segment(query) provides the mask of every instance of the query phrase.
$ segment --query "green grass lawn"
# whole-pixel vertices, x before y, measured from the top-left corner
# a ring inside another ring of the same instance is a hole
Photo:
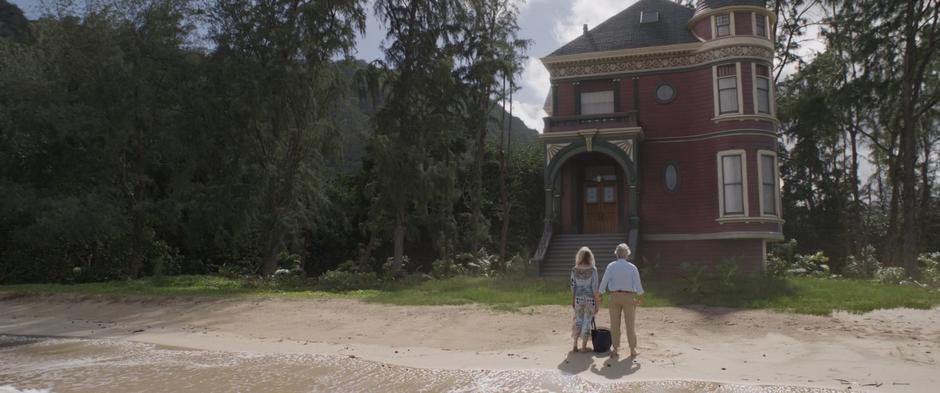
[[[325,291],[303,286],[282,289],[269,283],[212,276],[177,276],[173,277],[67,285],[55,284],[31,284],[0,286],[0,294],[16,295],[69,294],[116,296],[286,297],[291,298],[352,298],[372,302],[401,305],[453,305],[478,303],[500,310],[516,311],[539,305],[567,305],[570,299],[566,280],[547,280],[524,277],[458,277],[440,280],[409,281],[382,284],[377,288],[353,291]],[[940,292],[911,286],[890,286],[862,280],[804,278],[789,278],[777,280],[757,279],[740,279],[731,287],[722,287],[716,282],[705,283],[702,293],[689,293],[683,281],[649,281],[645,283],[647,292],[644,305],[648,307],[698,305],[775,310],[828,316],[833,310],[864,312],[877,309],[904,307],[926,309],[940,305]]]

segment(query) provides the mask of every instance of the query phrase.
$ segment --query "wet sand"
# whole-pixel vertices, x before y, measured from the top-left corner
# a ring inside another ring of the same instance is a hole
[[[424,382],[445,381],[425,391],[614,391],[661,391],[667,388],[677,391],[761,391],[779,389],[801,392],[803,388],[914,392],[932,391],[940,380],[940,310],[886,310],[860,315],[838,313],[830,317],[711,308],[641,308],[637,314],[641,357],[612,359],[604,355],[569,353],[570,311],[562,306],[537,307],[520,313],[497,312],[478,306],[387,306],[348,300],[230,299],[110,299],[62,296],[8,298],[0,300],[0,334],[84,338],[90,346],[113,345],[159,345],[149,351],[172,351],[163,346],[204,350],[187,352],[267,357],[252,373],[261,373],[265,379],[299,374],[341,376],[347,381],[368,381],[376,367],[396,370],[373,385],[363,382],[351,391],[386,391],[386,379],[410,381],[389,391],[412,391]],[[8,370],[13,350],[0,352],[0,385],[17,375],[22,388],[54,387],[54,392],[91,390],[62,390],[58,382],[27,379],[28,369]],[[339,385],[316,385],[309,379],[300,379],[281,391],[329,391]],[[478,380],[509,381],[504,385],[481,385],[473,390],[454,390]],[[34,364],[80,357],[66,352],[38,360]],[[598,314],[599,325],[608,325],[607,313]],[[204,391],[194,386],[177,391]],[[548,385],[525,385],[534,380]],[[286,374],[274,370],[293,370]]]

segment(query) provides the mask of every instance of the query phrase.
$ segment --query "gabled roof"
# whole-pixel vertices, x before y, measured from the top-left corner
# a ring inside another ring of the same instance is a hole
[[[551,53],[548,57],[566,55],[677,44],[699,42],[689,31],[687,24],[694,14],[695,10],[678,4],[669,0],[641,0],[628,8]],[[658,21],[650,23],[641,23],[641,14],[645,11],[655,11],[659,13]]]
[[[707,9],[715,9],[723,7],[741,5],[751,6],[766,7],[766,0],[698,0],[696,4],[697,12],[701,12]]]

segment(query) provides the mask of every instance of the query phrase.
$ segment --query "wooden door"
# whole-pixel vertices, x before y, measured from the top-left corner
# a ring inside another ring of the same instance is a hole
[[[583,223],[584,233],[613,233],[617,232],[619,209],[619,205],[618,201],[619,195],[616,178],[612,178],[606,176],[600,179],[588,179],[584,184],[584,188]]]

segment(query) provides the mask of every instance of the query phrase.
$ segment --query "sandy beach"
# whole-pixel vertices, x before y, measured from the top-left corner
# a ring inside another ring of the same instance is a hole
[[[432,370],[552,370],[597,384],[677,380],[759,385],[780,385],[860,391],[930,392],[940,381],[937,364],[940,359],[940,310],[884,310],[859,315],[839,313],[824,317],[762,311],[713,308],[641,308],[638,313],[639,358],[611,359],[605,355],[569,353],[570,310],[562,306],[543,306],[515,312],[496,311],[480,306],[393,306],[347,300],[132,298],[123,300],[67,295],[7,297],[0,300],[0,334],[18,336],[44,336],[117,340],[203,350],[263,354],[307,354]],[[605,309],[598,314],[598,325],[610,326]]]

